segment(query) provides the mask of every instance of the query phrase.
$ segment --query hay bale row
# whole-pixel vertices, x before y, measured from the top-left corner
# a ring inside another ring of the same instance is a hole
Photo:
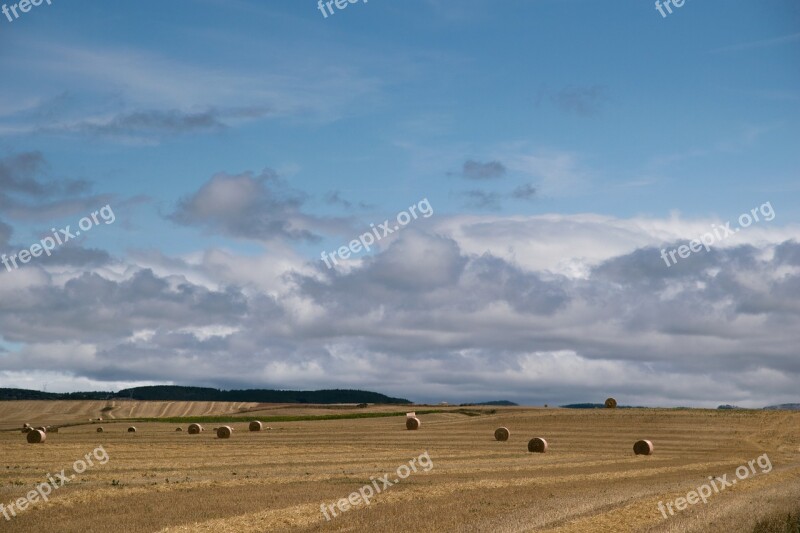
[[[532,453],[545,453],[548,448],[548,442],[543,438],[536,437],[530,440],[528,444],[528,451]],[[633,450],[636,455],[650,455],[653,453],[654,447],[651,441],[647,440],[639,440],[634,445]],[[510,430],[505,427],[496,428],[494,435],[497,441],[507,441],[510,437]]]

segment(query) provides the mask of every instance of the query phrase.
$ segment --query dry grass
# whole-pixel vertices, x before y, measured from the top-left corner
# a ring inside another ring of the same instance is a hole
[[[777,513],[760,521],[752,533],[800,533],[800,511],[793,513]]]
[[[64,428],[41,445],[29,446],[18,430],[24,420],[40,421],[34,412],[13,416],[13,408],[4,407],[12,431],[0,432],[3,467],[0,471],[0,504],[22,497],[49,472],[60,471],[102,443],[111,458],[109,464],[92,468],[52,494],[49,504],[39,503],[10,522],[2,521],[2,530],[13,533],[38,529],[106,533],[110,519],[121,532],[385,531],[565,532],[622,531],[694,532],[717,531],[752,531],[759,520],[795,512],[800,495],[800,413],[625,409],[580,411],[549,409],[498,408],[494,415],[466,416],[455,411],[426,415],[424,431],[408,431],[394,418],[273,423],[271,432],[248,432],[248,422],[234,423],[235,437],[226,441],[208,431],[191,439],[175,432],[175,423],[142,423],[134,440],[125,433],[126,424],[106,420],[103,435],[92,424]],[[658,500],[672,500],[699,486],[710,475],[732,474],[736,467],[767,452],[775,470],[749,479],[665,521],[656,507]],[[370,477],[390,473],[427,450],[435,466],[430,473],[418,472],[374,498],[370,506],[359,506],[326,523],[319,504],[333,503],[370,482]],[[651,457],[635,457],[630,444],[643,435],[655,442],[659,450]],[[546,436],[549,446],[547,454],[528,454],[527,441],[537,435]],[[501,446],[492,438],[497,426],[514,427],[514,436]],[[98,508],[113,518],[98,520]]]
[[[24,401],[0,402],[0,429],[17,428],[23,422],[31,422],[35,426],[50,424],[86,422],[102,417],[105,421],[123,418],[134,418],[223,415],[239,413],[249,409],[256,409],[263,404],[235,402],[167,402],[157,401],[149,402],[124,400],[104,401],[80,401],[61,400],[57,401]],[[19,420],[12,426],[10,420]],[[112,410],[103,410],[110,406]]]

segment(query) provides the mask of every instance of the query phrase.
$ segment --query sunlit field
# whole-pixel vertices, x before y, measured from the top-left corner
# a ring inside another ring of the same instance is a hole
[[[100,447],[107,453],[105,464],[96,463],[49,495],[49,502],[38,501],[8,521],[0,516],[1,531],[57,530],[78,532],[258,531],[751,531],[759,519],[790,514],[800,498],[800,413],[773,411],[732,411],[628,409],[567,410],[563,409],[414,407],[423,424],[418,431],[406,431],[404,407],[290,406],[164,402],[119,402],[112,412],[99,413],[105,402],[3,402],[2,407],[0,502],[7,506],[62,470],[72,473],[74,463]],[[735,478],[736,468],[767,453],[772,468],[757,473],[665,519],[657,505],[678,499],[708,481],[709,476]],[[35,425],[77,424],[50,431],[44,444],[28,444],[19,429],[25,422]],[[206,417],[204,433],[188,435],[188,423],[143,421],[160,415]],[[337,508],[337,503],[366,486],[382,487],[369,502]],[[398,480],[398,468],[427,452],[430,461]],[[651,439],[655,449],[651,456],[634,456],[631,445],[638,439]],[[381,417],[328,420],[272,421],[281,418],[334,415]],[[545,454],[528,453],[527,442],[534,437],[544,437],[550,445]],[[222,424],[235,428],[231,439],[218,439],[211,429]],[[512,433],[508,442],[494,441],[494,429],[506,425]],[[261,419],[266,429],[250,433],[246,420]],[[385,488],[376,481],[387,474],[391,486]],[[88,422],[103,415],[103,422]]]

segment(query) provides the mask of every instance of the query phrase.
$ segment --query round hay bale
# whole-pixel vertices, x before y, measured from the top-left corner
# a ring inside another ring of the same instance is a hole
[[[46,438],[46,433],[38,429],[32,430],[27,433],[27,442],[32,444],[41,443],[45,442]]]
[[[133,426],[132,426],[127,429],[128,434],[129,433],[134,433],[138,430]]]
[[[605,403],[605,407],[608,408],[616,408],[617,406],[617,400],[612,397],[610,397],[606,399]]]
[[[177,432],[181,432],[184,430],[180,427],[177,427],[175,431]]]
[[[26,434],[34,429],[31,428],[29,427],[23,427],[21,431],[24,434]]]
[[[407,430],[417,430],[421,427],[421,422],[418,418],[414,417],[408,417],[406,420],[406,426]]]
[[[217,437],[221,439],[227,439],[231,437],[233,430],[234,429],[229,426],[222,426],[217,429]]]
[[[24,423],[23,426],[23,428],[31,428],[31,425],[28,423]]]
[[[544,453],[548,450],[548,445],[545,439],[541,438],[534,438],[529,441],[528,446],[528,451],[534,453]]]
[[[43,431],[41,432],[45,433],[47,432],[47,428],[43,426],[41,427],[36,428],[36,430]]]
[[[647,440],[640,440],[635,443],[633,448],[635,455],[650,455],[653,453],[654,447],[651,441]]]
[[[102,427],[98,427],[96,430],[97,433],[101,433],[104,432],[104,428]]]
[[[192,435],[198,434],[204,431],[204,428],[199,424],[195,423],[188,425],[188,433]]]
[[[251,421],[249,425],[249,431],[254,432],[262,431],[263,427],[263,424],[259,421]]]
[[[504,427],[500,427],[495,430],[494,436],[497,441],[507,441],[510,436],[510,432],[508,428]]]

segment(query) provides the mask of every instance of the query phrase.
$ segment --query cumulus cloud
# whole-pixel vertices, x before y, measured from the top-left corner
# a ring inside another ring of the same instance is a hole
[[[523,184],[509,192],[491,191],[480,189],[473,189],[461,192],[460,195],[464,200],[463,204],[465,207],[491,211],[496,211],[500,210],[503,204],[503,200],[508,199],[531,201],[537,197],[537,188],[530,184]]]
[[[512,198],[522,200],[531,200],[536,197],[537,189],[531,184],[525,184],[519,186],[512,191],[511,196]]]
[[[117,340],[127,338],[142,329],[176,329],[181,327],[220,324],[231,325],[245,313],[247,306],[243,297],[234,287],[223,291],[214,291],[187,282],[179,277],[157,277],[149,270],[138,270],[125,279],[115,280],[99,274],[86,272],[65,282],[62,287],[45,284],[8,292],[20,300],[3,299],[0,303],[0,328],[5,339],[14,342],[38,343],[45,342],[70,342],[93,343],[106,339]]]
[[[285,57],[263,56],[261,64],[242,69],[230,68],[224,69],[178,61],[157,53],[146,53],[138,50],[73,46],[64,43],[54,46],[44,43],[36,43],[39,53],[16,68],[20,79],[29,73],[38,80],[37,87],[9,87],[9,100],[14,102],[7,111],[0,110],[0,135],[51,134],[62,136],[95,136],[114,141],[153,144],[168,136],[191,133],[212,133],[226,128],[269,118],[293,116],[325,121],[336,119],[355,103],[363,107],[365,98],[379,88],[378,80],[359,74],[350,61],[346,66],[306,57],[291,68]],[[240,104],[232,108],[231,101]]]
[[[325,202],[330,205],[338,205],[348,209],[352,208],[353,206],[352,202],[349,201],[342,198],[340,191],[329,191],[325,196]]]
[[[230,252],[212,251],[193,257],[139,256],[135,262],[155,264],[152,269],[135,266],[58,278],[31,272],[9,284],[0,275],[0,337],[23,346],[2,356],[4,370],[32,373],[58,372],[93,382],[169,382],[236,387],[366,387],[422,401],[462,401],[503,398],[533,404],[603,400],[610,388],[627,404],[715,406],[723,402],[754,406],[794,401],[800,365],[794,352],[800,333],[800,229],[791,227],[742,230],[735,240],[666,268],[658,253],[661,245],[691,238],[709,221],[673,219],[617,219],[592,215],[545,215],[536,217],[440,216],[431,227],[409,228],[381,250],[340,272],[305,262],[302,257],[265,252],[264,258],[244,258]],[[219,203],[193,202],[195,209],[213,217],[248,205],[241,192],[257,193],[257,177],[249,176],[231,190],[214,191]]]
[[[460,176],[469,180],[489,180],[503,177],[506,173],[506,168],[500,161],[492,161],[484,163],[472,160],[468,160],[464,163]]]
[[[43,179],[48,166],[43,154],[37,151],[15,153],[0,159],[0,211],[11,219],[24,220],[59,217],[94,208],[109,202],[112,197],[108,195],[95,195],[89,194],[92,187],[91,183],[85,180],[65,179]]]
[[[246,108],[228,110],[212,109],[195,112],[176,109],[164,110],[144,110],[120,113],[109,117],[101,117],[81,120],[76,122],[64,122],[40,128],[41,133],[82,133],[90,135],[144,139],[166,135],[208,132],[219,132],[229,127],[229,121],[245,118],[261,118],[269,113],[268,109]]]
[[[0,159],[0,191],[6,194],[17,194],[35,198],[47,198],[62,195],[72,195],[84,193],[90,188],[90,183],[84,180],[58,180],[42,181],[39,177],[46,169],[47,163],[42,153],[37,151],[15,153]]]
[[[273,171],[266,170],[258,175],[248,172],[236,175],[216,174],[191,195],[181,200],[170,218],[178,224],[200,226],[230,236],[265,241],[281,238],[312,241],[320,239],[313,229],[319,223],[312,217],[302,213],[301,208],[306,199],[305,195],[284,186]]]

